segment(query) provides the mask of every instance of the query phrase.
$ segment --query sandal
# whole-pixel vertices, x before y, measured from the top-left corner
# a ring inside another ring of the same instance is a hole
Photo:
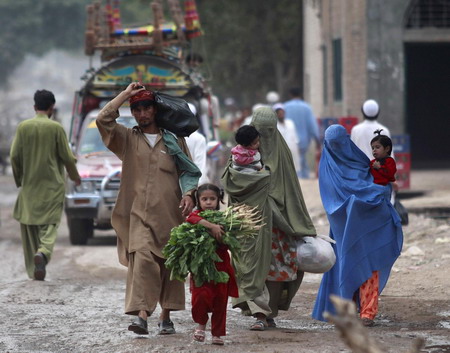
[[[195,329],[193,336],[194,341],[200,342],[204,342],[205,340],[205,331],[200,329]]]
[[[265,324],[264,321],[260,320],[257,320],[256,322],[251,325],[250,330],[255,331],[264,331],[266,326],[266,322]]]
[[[129,324],[128,330],[141,335],[148,334],[148,327],[147,320],[144,319],[138,316],[134,319],[130,325]]]
[[[39,252],[34,255],[34,262],[35,266],[34,273],[34,279],[37,280],[43,281],[45,279],[46,273],[46,265],[47,263],[46,258],[44,254],[40,252]]]
[[[158,334],[160,335],[175,334],[176,331],[175,330],[173,322],[170,320],[163,320],[158,323]]]
[[[273,318],[268,318],[266,319],[267,323],[267,326],[270,328],[276,328],[277,326]]]
[[[215,336],[213,336],[212,339],[212,344],[217,345],[222,345],[220,346],[224,345],[224,340],[222,338]]]
[[[362,325],[366,327],[370,327],[374,326],[374,320],[373,320],[365,317],[361,319]]]

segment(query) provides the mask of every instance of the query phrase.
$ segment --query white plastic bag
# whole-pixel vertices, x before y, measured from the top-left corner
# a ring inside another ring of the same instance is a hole
[[[299,270],[312,273],[323,273],[329,271],[336,262],[336,256],[330,242],[335,243],[334,240],[326,236],[319,235],[315,237],[304,237],[297,241],[297,257],[299,264]]]

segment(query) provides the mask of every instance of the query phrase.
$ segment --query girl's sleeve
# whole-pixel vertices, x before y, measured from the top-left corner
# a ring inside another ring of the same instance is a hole
[[[202,217],[198,215],[198,213],[194,211],[186,217],[186,222],[193,224],[197,224],[199,222],[203,219]]]
[[[394,159],[392,158],[387,158],[384,165],[379,169],[379,173],[381,174],[391,182],[395,181],[395,175],[397,170],[396,167],[396,163]]]

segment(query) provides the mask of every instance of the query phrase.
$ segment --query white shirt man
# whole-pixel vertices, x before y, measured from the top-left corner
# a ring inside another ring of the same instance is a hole
[[[298,136],[296,130],[295,123],[291,120],[285,119],[285,112],[283,103],[277,103],[272,108],[277,115],[278,120],[277,125],[278,130],[285,140],[290,150],[292,155],[295,168],[298,173],[300,169],[299,160],[299,154],[298,145],[299,141]]]
[[[207,145],[205,136],[198,132],[198,130],[194,132],[188,137],[185,137],[185,140],[189,149],[193,161],[200,170],[202,172],[202,176],[199,180],[199,185],[209,182],[207,164]],[[195,116],[197,113],[197,109],[192,103],[188,103],[190,109]]]
[[[377,130],[382,130],[381,134],[391,137],[389,129],[383,125],[377,122],[377,118],[379,113],[379,106],[375,100],[370,99],[365,101],[362,107],[362,112],[364,117],[364,121],[354,126],[351,131],[351,139],[366,155],[370,160],[374,159],[370,142],[376,135],[373,133]],[[394,188],[391,195],[391,203],[394,204],[395,200],[395,193]],[[391,157],[395,159],[393,151],[392,150]]]
[[[377,122],[377,118],[379,113],[379,107],[376,101],[372,100],[368,100],[364,102],[362,108],[362,112],[364,117],[364,121],[354,126],[351,131],[351,139],[367,156],[371,161],[373,157],[372,151],[370,143],[375,136],[374,131],[382,129],[382,134],[391,137],[389,129],[383,125]]]
[[[194,163],[195,163],[202,173],[202,175],[199,181],[199,185],[209,182],[207,174],[207,149],[206,138],[201,134],[197,130],[190,135],[190,136],[185,138],[186,142],[191,154]]]

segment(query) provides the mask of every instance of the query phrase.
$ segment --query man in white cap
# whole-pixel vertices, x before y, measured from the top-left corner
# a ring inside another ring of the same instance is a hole
[[[379,105],[374,99],[366,100],[362,106],[362,111],[364,118],[362,122],[354,126],[351,131],[351,139],[367,156],[370,160],[373,159],[372,151],[370,143],[374,136],[375,138],[374,131],[382,129],[382,134],[390,137],[390,132],[388,128],[381,124],[377,122],[377,120],[379,113]]]
[[[290,120],[285,119],[285,111],[284,104],[278,103],[274,104],[272,108],[276,114],[278,119],[277,127],[287,144],[291,152],[296,172],[299,173],[300,169],[298,145],[299,141],[294,122]]]
[[[379,105],[375,100],[369,99],[364,102],[361,109],[364,117],[364,121],[354,126],[351,131],[351,140],[365,153],[369,160],[374,159],[370,142],[375,136],[374,132],[377,130],[382,130],[381,134],[391,137],[389,129],[383,125],[377,122],[377,120],[379,113]],[[393,188],[391,196],[391,203],[394,204],[395,200],[395,194],[398,189],[396,183],[393,183]],[[391,157],[395,159],[393,151]]]

